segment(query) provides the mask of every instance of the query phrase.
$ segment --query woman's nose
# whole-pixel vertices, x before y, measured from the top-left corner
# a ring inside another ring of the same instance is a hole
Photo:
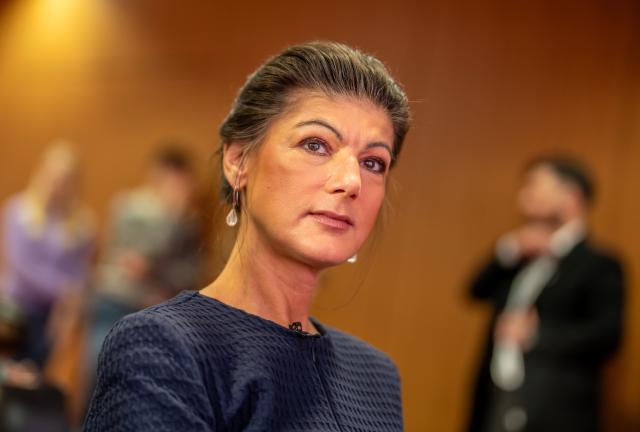
[[[327,188],[329,193],[336,194],[343,194],[354,199],[360,194],[361,186],[361,176],[360,165],[357,157],[351,154],[335,154],[331,166],[331,171],[330,176],[327,182]]]

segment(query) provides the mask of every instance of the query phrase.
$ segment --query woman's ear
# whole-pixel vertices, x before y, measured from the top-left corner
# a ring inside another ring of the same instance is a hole
[[[223,169],[226,180],[233,189],[242,189],[246,184],[246,164],[245,145],[235,142],[223,144]]]

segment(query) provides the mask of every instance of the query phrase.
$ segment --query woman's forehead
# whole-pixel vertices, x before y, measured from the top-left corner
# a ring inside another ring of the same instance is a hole
[[[287,103],[285,108],[283,114],[294,113],[311,109],[316,109],[323,110],[347,106],[356,106],[386,114],[385,110],[377,105],[367,97],[348,94],[334,94],[316,90],[303,90],[293,91],[287,98]]]
[[[393,126],[389,114],[382,108],[375,104],[367,98],[349,95],[329,95],[321,92],[299,91],[293,98],[279,119],[290,128],[300,125],[327,123],[336,128],[340,129],[367,126],[367,131],[382,135],[393,134]]]

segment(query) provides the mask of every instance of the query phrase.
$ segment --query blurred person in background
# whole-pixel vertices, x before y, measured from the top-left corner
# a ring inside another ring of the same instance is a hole
[[[26,190],[9,199],[4,209],[3,222],[3,249],[5,260],[5,288],[8,299],[18,307],[26,328],[26,339],[21,350],[17,353],[17,359],[31,361],[39,371],[43,368],[48,358],[56,332],[54,323],[61,323],[64,319],[56,310],[65,310],[61,305],[71,297],[79,298],[89,278],[95,235],[92,215],[79,198],[79,167],[77,158],[69,143],[58,140],[45,153]]]
[[[194,205],[196,181],[190,156],[186,150],[177,143],[167,143],[160,147],[152,157],[146,183],[137,188],[121,194],[114,199],[107,242],[99,264],[94,284],[95,294],[91,307],[89,331],[89,373],[93,376],[99,351],[108,332],[116,321],[126,315],[168,299],[183,290],[191,290],[196,288],[201,276],[200,237],[200,227],[195,216]]]
[[[587,214],[594,197],[593,183],[583,166],[570,158],[549,157],[535,160],[527,168],[516,202],[524,221],[522,226],[501,237],[489,262],[476,277],[471,286],[471,293],[474,298],[490,302],[494,311],[476,385],[470,432],[497,432],[516,431],[539,432],[581,432],[598,431],[601,390],[601,375],[604,363],[617,349],[621,340],[623,303],[623,273],[618,260],[592,245],[588,238]]]
[[[230,226],[238,226],[236,241],[225,267],[217,279],[199,292],[184,292],[169,301],[119,320],[105,341],[99,364],[98,382],[84,426],[86,431],[304,431],[402,431],[403,424],[399,374],[391,358],[361,340],[322,324],[308,315],[323,270],[343,263],[353,257],[371,232],[385,196],[389,171],[397,157],[409,126],[408,99],[379,60],[343,45],[326,41],[293,46],[270,59],[248,78],[220,129],[222,148],[223,196],[230,209],[225,222]]]

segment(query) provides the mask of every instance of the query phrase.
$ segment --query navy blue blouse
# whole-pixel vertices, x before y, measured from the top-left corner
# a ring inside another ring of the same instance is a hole
[[[84,426],[84,431],[158,431],[341,431],[401,431],[403,427],[399,377],[393,362],[384,354],[358,339],[314,321],[320,335],[305,335],[194,292],[184,292],[169,301],[128,316],[116,324],[105,341],[99,361],[98,382]]]

